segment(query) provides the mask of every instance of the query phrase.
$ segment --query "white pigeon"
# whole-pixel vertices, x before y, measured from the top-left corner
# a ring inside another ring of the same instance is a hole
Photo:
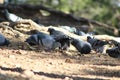
[[[4,11],[6,17],[9,21],[16,22],[24,19],[22,19],[22,18],[14,14],[11,13],[10,14],[6,8]]]

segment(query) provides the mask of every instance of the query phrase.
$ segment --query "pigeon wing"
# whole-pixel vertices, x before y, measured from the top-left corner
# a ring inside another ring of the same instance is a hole
[[[42,39],[42,42],[43,46],[49,49],[51,49],[53,45],[53,42],[55,42],[51,39]]]

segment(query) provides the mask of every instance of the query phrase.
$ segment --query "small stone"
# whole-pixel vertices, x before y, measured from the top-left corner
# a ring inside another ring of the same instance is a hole
[[[26,70],[22,73],[28,77],[30,77],[34,76],[34,73],[33,72],[29,70]]]
[[[52,65],[54,63],[50,62],[48,63]]]
[[[14,66],[17,67],[21,67],[23,65],[19,64],[15,64]]]
[[[7,57],[14,59],[16,57],[14,55],[10,55]]]
[[[65,62],[68,63],[73,63],[73,60],[69,59],[66,59]]]
[[[23,54],[19,51],[15,52],[18,54]]]
[[[64,80],[74,80],[72,78],[66,77],[65,76]]]
[[[27,54],[27,52],[25,51],[19,50],[15,53],[20,54]]]
[[[63,65],[63,63],[58,63],[59,65]]]

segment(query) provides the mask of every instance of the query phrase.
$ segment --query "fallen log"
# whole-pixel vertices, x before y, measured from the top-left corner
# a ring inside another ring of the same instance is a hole
[[[31,25],[29,26],[29,29],[28,28],[27,29],[30,31],[30,30],[35,30],[35,29],[38,30],[48,34],[48,31],[47,30],[48,30],[48,28],[52,27],[51,28],[57,29],[55,29],[61,31],[67,35],[74,38],[78,38],[78,39],[81,39],[86,41],[87,40],[87,36],[79,36],[79,35],[74,34],[60,27],[54,27],[54,26],[42,27],[40,25],[36,24],[35,22],[29,19],[27,20],[26,18],[25,20],[21,20],[22,21],[16,22],[16,24],[14,26],[20,25],[19,24],[25,24],[26,25],[27,24]],[[96,35],[94,37],[101,40],[114,40],[117,37],[109,36],[109,35]],[[31,29],[29,30],[29,29]],[[20,28],[20,27],[19,27]],[[24,28],[25,29],[25,28]]]

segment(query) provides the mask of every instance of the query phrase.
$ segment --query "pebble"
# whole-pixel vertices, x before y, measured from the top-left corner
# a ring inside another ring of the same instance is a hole
[[[14,59],[15,59],[15,56],[14,55],[10,55],[7,57]]]
[[[68,63],[73,63],[73,60],[69,59],[66,59],[65,62]]]
[[[16,63],[18,64],[13,65],[16,67],[21,67],[23,65]]]
[[[24,55],[28,53],[25,51],[19,50],[15,52],[18,54],[24,54]]]
[[[65,76],[64,80],[74,80],[72,78],[66,77]]]
[[[26,77],[30,77],[34,76],[34,73],[33,72],[29,70],[25,70],[23,73]]]

